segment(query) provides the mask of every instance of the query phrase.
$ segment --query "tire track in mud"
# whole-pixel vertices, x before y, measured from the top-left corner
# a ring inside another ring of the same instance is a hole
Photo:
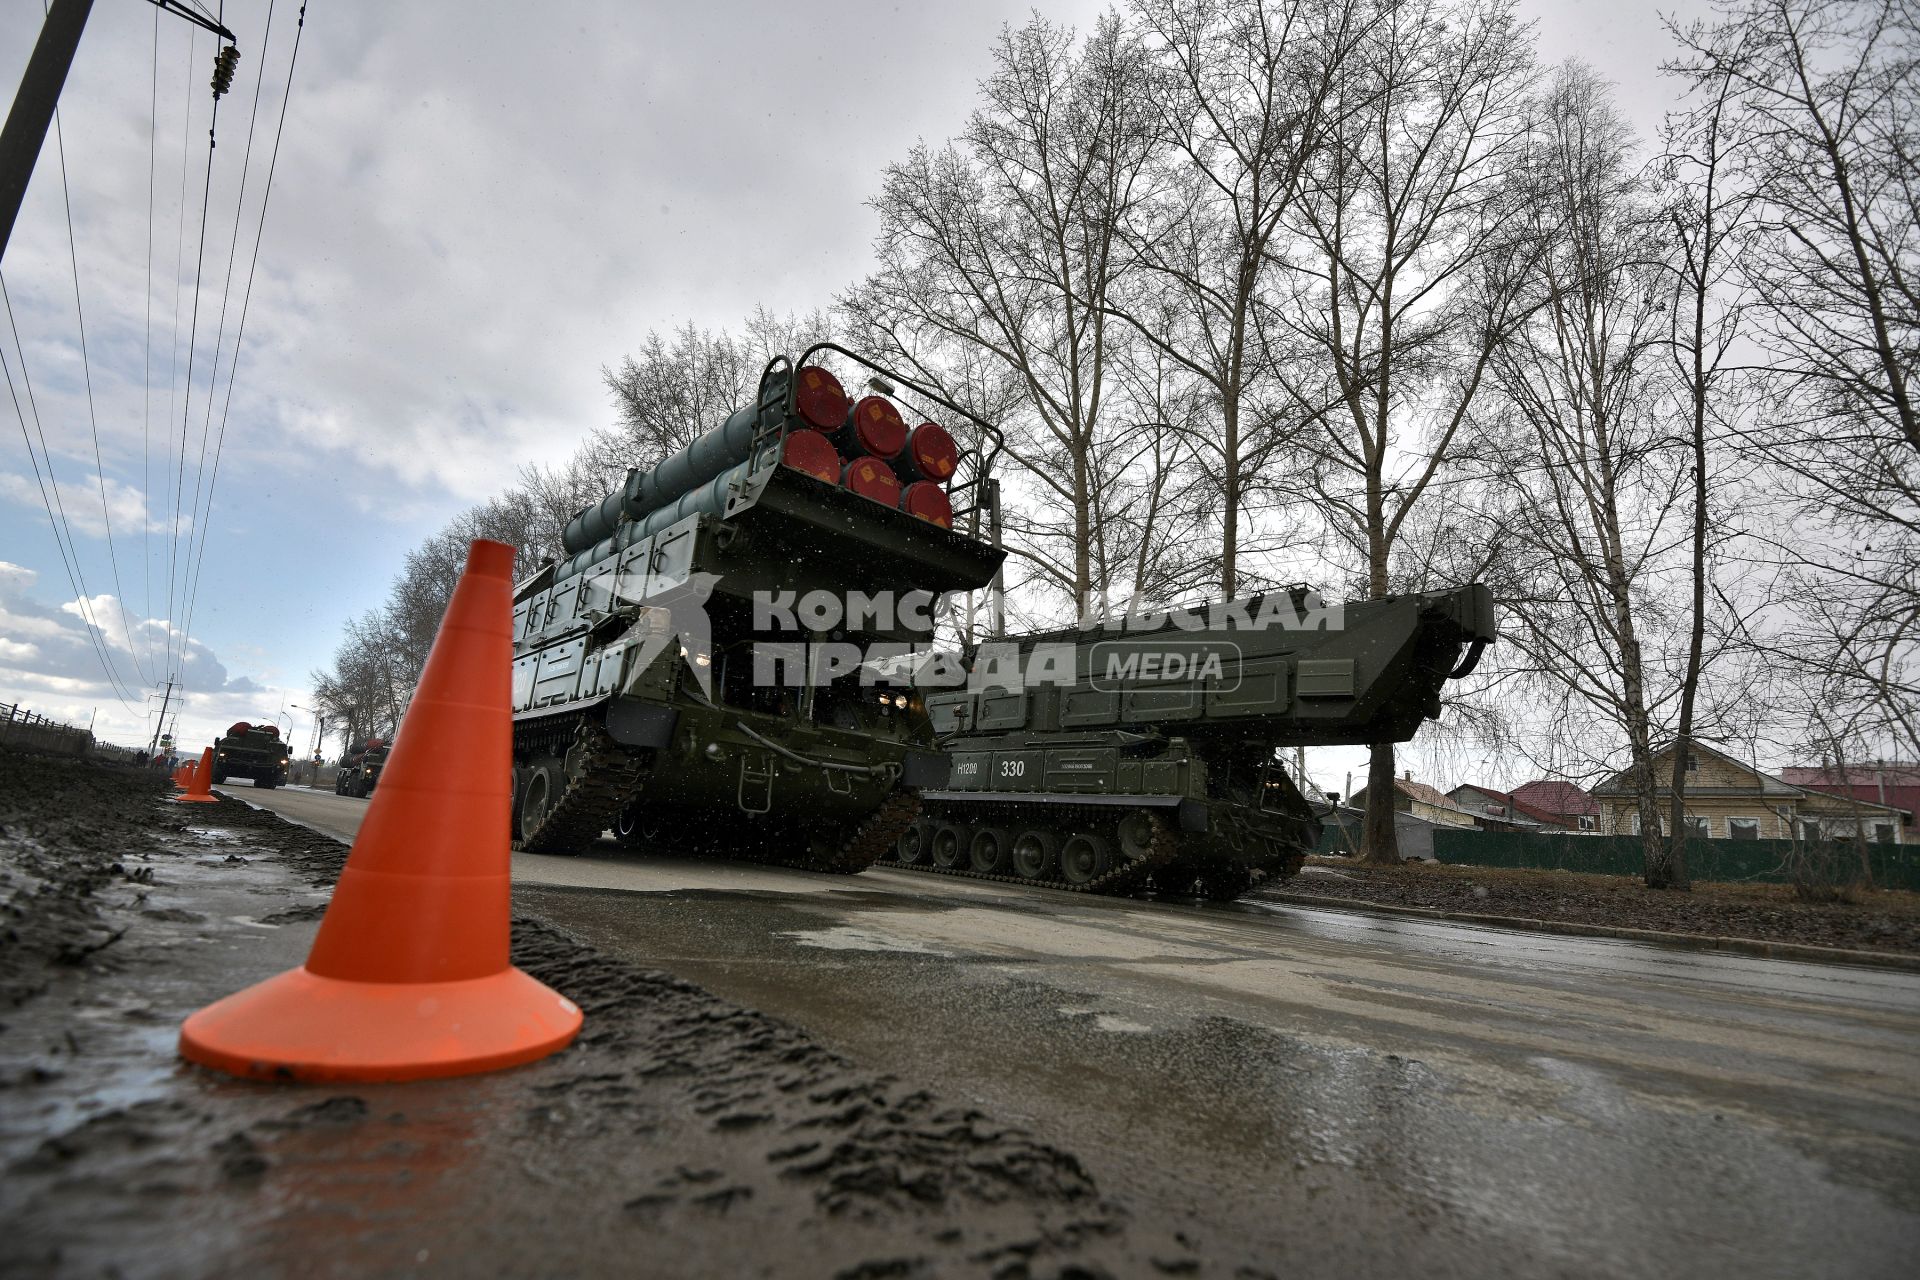
[[[330,885],[346,859],[346,845],[229,798],[188,812],[164,804],[162,779],[53,761],[25,767],[35,783],[0,806],[0,869],[28,892],[11,896],[27,920],[48,903],[47,939],[123,938],[78,967],[57,964],[52,944],[11,956],[27,985],[0,1035],[0,1088],[46,1123],[0,1148],[0,1268],[45,1275],[129,1266],[141,1272],[226,1272],[308,1261],[319,1274],[409,1272],[429,1259],[452,1268],[521,1273],[647,1268],[666,1274],[1097,1276],[1154,1271],[1207,1274],[1194,1243],[1140,1223],[1099,1189],[1075,1155],[969,1106],[846,1061],[798,1029],[670,975],[605,955],[533,915],[514,918],[513,961],[583,1005],[588,1020],[576,1045],[544,1062],[487,1077],[353,1088],[267,1086],[227,1079],[171,1060],[172,1035],[186,1012],[258,976],[235,971],[242,940],[285,949],[318,914],[311,887]],[[169,906],[146,901],[156,867]],[[59,1041],[59,1027],[82,1028],[70,1053]]]

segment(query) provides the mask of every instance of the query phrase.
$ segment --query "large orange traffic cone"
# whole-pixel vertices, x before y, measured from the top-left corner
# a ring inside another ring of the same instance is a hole
[[[174,797],[177,803],[217,803],[217,798],[211,794],[210,783],[214,751],[209,747],[204,750],[199,763],[191,769],[186,794]]]
[[[579,1007],[509,964],[511,752],[511,546],[476,539],[369,808],[305,965],[222,1000],[189,1017],[181,1030],[180,1053],[191,1061],[244,1076],[311,1081],[387,1081],[476,1073],[539,1059],[569,1044],[583,1020]]]

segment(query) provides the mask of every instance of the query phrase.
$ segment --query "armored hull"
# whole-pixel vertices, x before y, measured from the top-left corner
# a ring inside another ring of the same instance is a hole
[[[1320,835],[1320,824],[1279,757],[1290,746],[1402,742],[1438,712],[1444,682],[1469,672],[1495,631],[1491,598],[1485,587],[1469,587],[1325,609],[1301,592],[1203,607],[1154,623],[1022,637],[999,658],[1018,678],[975,680],[971,688],[929,698],[935,730],[952,763],[949,785],[926,792],[923,814],[899,837],[894,857],[907,868],[1115,894],[1146,892],[1231,900],[1263,880],[1293,875]]]
[[[986,585],[1003,553],[950,527],[950,504],[931,518],[840,486],[841,466],[818,456],[851,408],[834,380],[803,357],[770,365],[756,401],[677,455],[585,509],[567,527],[568,559],[535,575],[516,591],[514,832],[521,849],[574,852],[610,829],[626,844],[842,872],[858,871],[889,850],[917,812],[921,789],[946,784],[947,771],[921,700],[909,689],[875,682],[869,664],[843,665],[844,655],[921,644],[928,638],[896,617],[795,614],[799,599],[923,599]]]

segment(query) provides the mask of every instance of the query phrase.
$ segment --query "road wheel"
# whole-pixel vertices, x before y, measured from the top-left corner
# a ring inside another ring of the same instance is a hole
[[[899,863],[916,866],[923,865],[929,860],[931,834],[928,822],[916,821],[908,826],[897,839],[895,850]]]
[[[1198,879],[1199,896],[1209,901],[1220,902],[1231,901],[1248,891],[1254,883],[1254,873],[1247,867],[1235,864],[1224,864],[1208,868]]]
[[[1015,874],[1026,879],[1039,881],[1052,880],[1058,875],[1058,837],[1049,831],[1035,829],[1022,832],[1014,842],[1011,855],[1012,868]]]
[[[1118,852],[1123,860],[1131,862],[1147,857],[1152,852],[1155,835],[1154,825],[1151,816],[1143,811],[1136,811],[1123,817],[1116,830]]]
[[[516,807],[515,836],[524,843],[538,830],[561,797],[564,787],[563,767],[559,759],[547,757],[537,760],[524,771],[525,776]]]
[[[1111,846],[1103,836],[1087,833],[1072,835],[1062,847],[1060,860],[1062,876],[1070,884],[1083,885],[1091,882],[1109,870],[1112,864]]]
[[[959,826],[951,823],[942,823],[935,826],[932,833],[931,854],[934,865],[943,869],[952,869],[960,866],[965,858],[966,841],[965,834]]]
[[[1163,867],[1155,869],[1153,873],[1154,890],[1158,896],[1165,898],[1190,898],[1195,896],[1195,883],[1198,876],[1198,868],[1190,861],[1177,860]]]
[[[1010,861],[1012,843],[1010,834],[1006,829],[997,827],[986,827],[976,830],[968,847],[970,867],[974,872],[985,874],[1000,874],[1005,872]]]
[[[622,808],[613,821],[611,830],[623,848],[634,849],[644,849],[658,844],[662,833],[660,822],[649,813],[648,807],[641,802],[633,802]]]
[[[217,770],[213,772],[211,779],[211,785],[217,785],[224,784],[227,778],[226,774]]]

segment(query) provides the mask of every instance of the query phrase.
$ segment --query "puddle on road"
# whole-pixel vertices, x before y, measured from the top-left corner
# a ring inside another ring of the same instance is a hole
[[[1066,1017],[1089,1018],[1089,1023],[1095,1030],[1117,1034],[1153,1034],[1154,1028],[1119,1016],[1088,1009],[1063,1008],[1058,1011]]]
[[[793,939],[799,945],[835,951],[892,952],[947,956],[952,953],[921,943],[851,926],[838,926],[820,930],[783,931],[775,936]]]

